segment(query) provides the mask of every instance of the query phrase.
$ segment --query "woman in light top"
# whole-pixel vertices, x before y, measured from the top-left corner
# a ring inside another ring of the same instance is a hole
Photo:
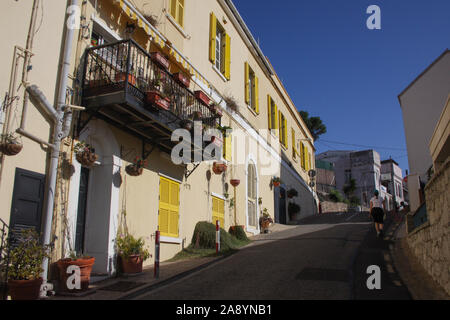
[[[380,196],[379,195],[379,191],[375,189],[374,196],[370,201],[370,211],[369,216],[373,219],[378,238],[379,237],[381,237],[383,232],[384,222],[384,214],[385,206],[384,199]]]

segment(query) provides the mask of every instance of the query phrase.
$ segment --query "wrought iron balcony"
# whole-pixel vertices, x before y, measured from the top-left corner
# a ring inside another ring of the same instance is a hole
[[[216,127],[220,122],[220,115],[200,100],[186,85],[186,81],[170,73],[164,63],[164,59],[149,53],[132,40],[125,40],[114,43],[90,48],[86,50],[82,88],[82,103],[88,113],[113,124],[151,143],[155,143],[164,151],[170,152],[174,144],[171,140],[171,135],[174,130],[182,127],[184,122],[201,119],[205,127]]]

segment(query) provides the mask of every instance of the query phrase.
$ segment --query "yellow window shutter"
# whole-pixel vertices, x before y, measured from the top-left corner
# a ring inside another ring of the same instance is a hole
[[[305,162],[306,171],[309,171],[310,167],[309,169],[309,151],[308,147],[305,147],[305,160],[306,164]]]
[[[232,138],[231,134],[229,134],[224,136],[224,142],[223,146],[224,150],[223,155],[224,159],[228,161],[232,161]]]
[[[224,228],[224,222],[225,224],[224,217],[225,217],[224,212],[224,204],[225,204],[224,200],[214,197],[212,199],[212,223],[215,224],[217,220],[219,220],[221,229],[222,228]]]
[[[291,129],[292,146],[292,155],[293,159],[296,159],[296,144],[295,131],[292,127]]]
[[[280,142],[282,142],[282,115],[281,111],[278,111],[278,122],[279,138]]]
[[[287,131],[288,133],[287,128],[287,120],[284,116],[283,125],[283,130],[284,138],[283,136],[284,145],[287,149],[288,147],[288,142],[287,135],[288,137]]]
[[[273,129],[278,129],[278,108],[276,104],[275,105],[274,109],[275,123],[272,125],[274,125]]]
[[[209,57],[211,62],[214,63],[215,63],[216,46],[216,39],[217,25],[217,21],[215,16],[214,13],[211,13],[210,16],[210,46]],[[175,0],[171,0],[173,1]]]
[[[160,179],[160,190],[159,213],[159,219],[158,217],[159,228],[161,235],[165,236],[174,237],[179,237],[179,192],[180,188],[178,183],[162,177]]]
[[[177,21],[181,27],[184,27],[184,0],[178,0],[178,12]]]
[[[258,115],[259,113],[259,81],[258,77],[255,76],[254,90],[255,100],[255,111]]]
[[[230,80],[231,59],[231,39],[229,35],[227,34],[225,34],[225,56],[224,71],[224,75],[227,80]]]
[[[250,69],[249,71],[249,65],[246,61],[245,63],[245,103],[248,104],[249,104],[250,100],[250,95],[249,78]]]
[[[267,95],[268,112],[268,129],[271,130],[272,128],[272,111],[273,113],[271,99],[270,95]]]
[[[170,3],[170,13],[172,16],[172,17],[176,19],[177,17],[176,10],[177,12],[177,0],[171,0]]]
[[[302,141],[300,146],[301,148],[301,166],[304,170],[305,168],[305,149],[304,144]]]

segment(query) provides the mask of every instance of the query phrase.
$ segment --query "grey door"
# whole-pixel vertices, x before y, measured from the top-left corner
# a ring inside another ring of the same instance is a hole
[[[11,211],[10,216],[10,228],[13,233],[16,233],[24,229],[33,229],[40,234],[41,230],[41,222],[44,198],[45,182],[45,175],[18,168],[16,168]]]
[[[75,251],[78,253],[83,253],[84,251],[85,228],[86,222],[86,213],[88,192],[89,174],[89,169],[82,167],[81,171],[79,193],[78,207],[77,220],[76,230],[75,245]]]

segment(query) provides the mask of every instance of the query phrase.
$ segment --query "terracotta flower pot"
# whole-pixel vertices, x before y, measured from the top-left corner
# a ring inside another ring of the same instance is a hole
[[[188,77],[181,73],[175,73],[174,75],[174,79],[179,83],[183,85],[184,87],[189,88],[190,84],[190,79]]]
[[[170,66],[170,61],[159,52],[152,52],[151,54],[151,58],[154,62],[158,64],[165,69],[168,70]]]
[[[0,152],[4,154],[4,155],[11,156],[18,155],[16,154],[20,153],[23,148],[23,145],[21,144],[3,143],[1,144],[0,145]]]
[[[88,290],[90,281],[90,277],[92,270],[92,268],[95,262],[95,257],[89,257],[87,258],[83,258],[75,260],[69,259],[62,259],[57,262],[59,268],[60,276],[60,290],[67,292],[80,292]],[[77,265],[80,269],[80,275],[81,289],[74,289],[70,290],[67,286],[67,279],[72,275],[67,273],[67,268],[72,265]]]
[[[38,300],[40,295],[40,289],[43,282],[42,278],[32,280],[8,280],[8,286],[10,295],[12,300]]]
[[[126,73],[122,72],[116,74],[115,79],[118,82],[122,82],[126,81],[127,78]],[[128,83],[134,86],[136,85],[136,77],[134,75],[130,74],[128,76]]]
[[[209,107],[210,101],[209,97],[203,92],[201,91],[195,91],[194,93],[196,98],[204,105]]]
[[[230,183],[233,187],[235,187],[239,186],[240,182],[240,180],[238,179],[232,179],[231,178]]]
[[[278,181],[274,181],[273,183],[274,187],[279,187],[281,183]]]
[[[125,171],[131,176],[138,176],[142,175],[144,167],[139,167],[138,166],[134,164],[131,164],[126,166]]]
[[[216,175],[220,175],[221,174],[227,170],[227,165],[222,163],[217,163],[216,161],[213,165],[213,171]]]
[[[127,258],[120,256],[121,264],[123,273],[130,274],[142,273],[143,267],[143,260],[140,255],[132,255]]]
[[[147,102],[151,104],[155,105],[160,108],[165,110],[169,110],[170,108],[170,100],[171,99],[162,97],[160,93],[156,91],[151,91],[147,92]]]

